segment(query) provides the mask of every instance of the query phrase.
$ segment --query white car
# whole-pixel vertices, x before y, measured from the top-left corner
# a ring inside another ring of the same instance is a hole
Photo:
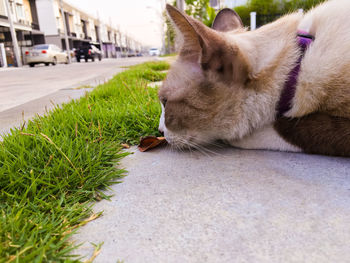
[[[25,54],[26,60],[30,67],[34,67],[36,63],[37,64],[43,63],[47,66],[49,66],[49,64],[55,65],[58,63],[64,63],[68,64],[68,57],[67,53],[62,50],[57,46],[52,44],[42,44],[40,45],[36,45],[31,49],[30,50],[25,52]]]
[[[159,56],[160,54],[160,52],[158,48],[151,48],[149,51],[149,55],[152,56]]]

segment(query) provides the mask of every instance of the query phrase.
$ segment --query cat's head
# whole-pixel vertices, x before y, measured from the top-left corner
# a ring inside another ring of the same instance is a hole
[[[159,130],[163,132],[168,142],[176,146],[180,146],[207,143],[219,139],[225,139],[225,134],[230,133],[233,126],[239,117],[241,102],[244,96],[244,86],[248,79],[249,66],[244,56],[235,42],[234,35],[245,33],[240,17],[233,10],[227,9],[220,11],[215,20],[211,29],[200,22],[182,13],[172,6],[167,5],[167,11],[182,39],[182,44],[177,61],[172,66],[159,92],[159,96],[162,106],[162,113],[160,121]]]

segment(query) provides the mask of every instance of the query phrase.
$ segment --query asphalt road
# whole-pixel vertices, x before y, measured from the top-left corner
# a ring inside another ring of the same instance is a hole
[[[36,99],[65,88],[73,88],[78,86],[96,84],[103,82],[115,73],[119,71],[120,67],[142,62],[151,58],[127,58],[123,59],[106,59],[99,62],[75,63],[68,65],[62,64],[55,66],[49,66],[39,65],[34,68],[25,67],[17,69],[0,70],[0,112],[5,110],[22,104],[31,100]]]
[[[125,70],[125,67],[154,59],[150,57],[142,57],[139,58],[105,59],[100,62],[90,62],[75,63],[68,65],[61,64],[54,66],[49,66],[39,65],[34,68],[25,67],[19,68],[0,69],[0,134],[8,132],[11,127],[18,126],[25,120],[31,118],[37,114],[42,114],[47,109],[51,109],[53,104],[59,104],[84,95],[85,90],[75,88],[85,86],[95,86],[105,82],[117,73]]]

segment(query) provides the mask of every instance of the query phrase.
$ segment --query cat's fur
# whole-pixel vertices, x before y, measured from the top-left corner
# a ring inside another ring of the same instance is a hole
[[[332,0],[317,7],[304,15],[295,13],[283,17],[254,31],[244,29],[238,16],[227,10],[220,12],[211,29],[194,19],[181,13],[172,6],[167,5],[167,11],[183,39],[183,43],[178,59],[173,65],[159,93],[159,97],[163,105],[159,129],[164,132],[169,143],[178,146],[202,144],[222,140],[239,147],[251,149],[270,149],[288,151],[302,151],[314,153],[350,156],[350,21],[348,17],[350,10],[350,0]],[[314,36],[315,40],[307,50],[302,61],[295,95],[292,101],[292,108],[280,119],[276,119],[276,109],[284,84],[300,55],[300,51],[296,38],[297,30],[303,30]],[[333,136],[337,136],[336,143],[329,143]]]

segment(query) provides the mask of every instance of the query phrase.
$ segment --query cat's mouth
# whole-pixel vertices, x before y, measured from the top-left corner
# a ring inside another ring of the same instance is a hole
[[[165,130],[164,132],[164,136],[169,145],[175,148],[180,149],[186,149],[193,148],[195,139],[193,138],[195,137],[184,134],[177,134],[173,133],[168,130]]]
[[[181,150],[187,150],[200,149],[204,146],[206,146],[210,145],[210,140],[207,138],[202,138],[201,136],[190,134],[176,134],[168,131],[168,130],[163,133],[166,139],[166,140],[170,146],[176,149]]]

